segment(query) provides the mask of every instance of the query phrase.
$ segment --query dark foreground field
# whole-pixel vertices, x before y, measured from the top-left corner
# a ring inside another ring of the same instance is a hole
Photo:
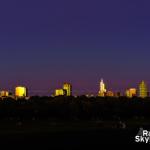
[[[140,127],[140,124],[143,124],[144,129],[148,129],[149,125],[149,124],[140,123],[136,122],[128,121],[127,123],[128,127],[126,129],[118,128],[117,129],[116,122],[110,121],[100,121],[94,122],[90,121],[90,122],[86,121],[82,122],[63,122],[41,121],[26,121],[22,122],[10,121],[1,121],[0,124],[0,143],[1,147],[8,148],[28,149],[32,148],[37,149],[68,149],[91,148],[100,148],[104,144],[110,145],[111,144],[135,144],[134,139]]]
[[[135,97],[131,99],[124,97],[115,98],[105,97],[94,97],[88,98],[84,96],[74,98],[76,97],[32,97],[27,100],[23,99],[17,100],[9,98],[3,99],[0,100],[0,150],[1,147],[12,149],[16,148],[21,149],[56,149],[79,149],[98,148],[100,149],[103,144],[107,145],[114,144],[139,144],[135,142],[135,138],[140,128],[150,130],[150,97],[142,99]]]

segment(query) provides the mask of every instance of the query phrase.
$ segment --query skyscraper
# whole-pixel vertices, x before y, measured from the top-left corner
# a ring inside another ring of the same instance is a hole
[[[26,97],[27,95],[27,91],[26,87],[18,86],[17,88],[16,86],[15,92],[15,96],[21,98],[22,97]]]
[[[130,98],[133,98],[131,97],[136,96],[136,89],[135,88],[131,88],[127,90],[126,91],[126,96]]]
[[[105,82],[104,84],[103,79],[101,79],[100,84],[100,89],[98,95],[99,96],[100,96],[104,97],[106,93]]]
[[[63,88],[66,92],[66,96],[71,96],[72,94],[72,85],[69,83],[64,83],[63,86]]]
[[[148,96],[148,90],[147,86],[143,80],[139,85],[139,97],[144,98]]]

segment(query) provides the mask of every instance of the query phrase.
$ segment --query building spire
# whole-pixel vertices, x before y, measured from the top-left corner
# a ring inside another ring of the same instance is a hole
[[[105,96],[106,91],[105,84],[102,78],[101,77],[100,85],[99,94],[98,95],[103,97],[104,96]]]

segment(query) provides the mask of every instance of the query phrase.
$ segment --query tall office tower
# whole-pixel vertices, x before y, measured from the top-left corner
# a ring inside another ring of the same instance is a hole
[[[131,88],[127,90],[126,91],[126,96],[130,98],[133,98],[131,97],[136,96],[136,89],[135,88]]]
[[[143,80],[139,85],[139,97],[144,98],[148,96],[148,90],[147,86]]]
[[[99,96],[104,97],[106,93],[105,83],[104,85],[103,79],[101,79],[100,84],[100,89],[98,95]]]
[[[72,85],[68,83],[64,83],[63,88],[65,91],[66,89],[66,96],[71,96],[72,94]]]
[[[55,96],[64,96],[66,93],[67,92],[63,89],[56,89],[55,92]]]
[[[16,86],[15,92],[15,96],[18,98],[27,97],[27,88],[26,87],[18,86],[17,88]]]

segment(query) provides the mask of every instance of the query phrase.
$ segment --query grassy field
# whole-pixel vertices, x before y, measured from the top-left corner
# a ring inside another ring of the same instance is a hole
[[[8,147],[12,147],[17,148],[15,147],[29,148],[27,147],[50,149],[50,148],[57,149],[62,148],[69,149],[80,148],[82,147],[87,148],[91,147],[92,148],[101,147],[102,144],[135,144],[134,138],[138,131],[140,127],[146,128],[150,127],[149,120],[139,120],[130,120],[126,121],[126,129],[116,127],[117,122],[113,121],[82,121],[70,122],[68,121],[64,122],[39,120],[31,121],[27,120],[22,122],[13,120],[6,120],[0,121],[0,142],[1,146]]]

